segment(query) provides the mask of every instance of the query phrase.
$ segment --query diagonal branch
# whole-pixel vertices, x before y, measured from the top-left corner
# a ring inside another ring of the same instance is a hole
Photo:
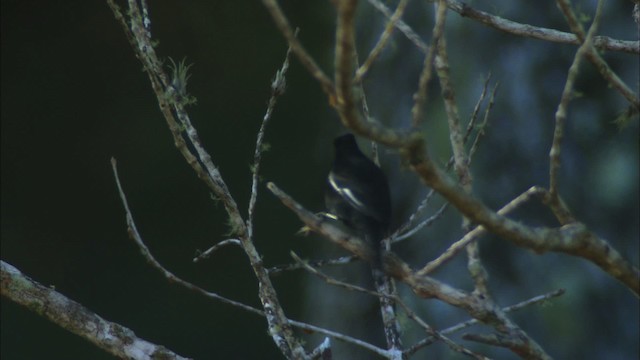
[[[484,357],[476,354],[454,342],[447,337],[436,331],[422,319],[407,305],[397,296],[369,290],[362,287],[341,281],[329,276],[317,269],[307,262],[302,260],[293,251],[291,255],[297,263],[301,265],[306,270],[324,280],[327,284],[337,286],[349,290],[363,293],[377,297],[387,297],[400,305],[409,318],[413,320],[429,334],[431,338],[441,340],[447,344],[453,350],[468,355],[477,359],[488,359]],[[388,354],[390,359],[402,358],[401,354],[406,354],[406,352],[399,353],[387,350],[384,355]]]
[[[412,270],[406,263],[391,252],[386,252],[383,257],[385,272],[407,285],[419,296],[426,298],[435,298],[466,311],[473,317],[485,323],[494,327],[502,334],[513,340],[513,346],[511,350],[518,354],[524,354],[531,359],[550,359],[541,347],[513,322],[489,299],[457,289],[427,276],[422,276],[417,272]],[[268,189],[281,200],[284,205],[291,209],[306,226],[323,235],[333,242],[363,259],[371,262],[373,252],[371,248],[361,240],[348,235],[332,224],[307,210],[272,183],[267,183]]]
[[[236,307],[256,315],[267,317],[269,313],[255,308],[237,301],[229,299],[213,292],[207,291],[183,279],[172,273],[165,268],[157,261],[143,241],[141,236],[138,232],[123,189],[118,176],[115,160],[112,160],[112,165],[119,193],[126,213],[129,235],[139,248],[143,256],[151,266],[160,272],[170,283],[177,284],[189,290],[211,299]],[[292,326],[307,331],[320,333],[333,338],[360,346],[371,351],[377,352],[379,348],[363,341],[340,333],[309,324],[298,321],[287,319],[287,323]]]
[[[558,228],[538,227],[531,227],[497,214],[475,198],[462,190],[455,181],[446,175],[440,168],[435,165],[426,152],[424,142],[416,142],[414,145],[401,149],[401,153],[407,160],[412,169],[419,175],[423,182],[438,192],[448,200],[464,215],[483,226],[489,231],[517,245],[540,253],[549,251],[562,252],[587,259],[599,266],[602,270],[623,283],[636,295],[640,295],[640,271],[628,261],[605,240],[592,233],[583,223],[575,222]]]
[[[636,111],[640,109],[640,101],[637,94],[628,87],[609,66],[594,47],[594,42],[597,40],[595,34],[599,25],[602,11],[602,6],[598,3],[594,20],[589,30],[590,35],[585,33],[581,25],[567,0],[557,0],[558,5],[571,29],[584,49],[580,54],[586,57],[596,68],[601,74],[604,79],[614,88],[619,92],[635,107]]]
[[[354,79],[354,83],[360,83],[374,62],[378,57],[387,44],[396,26],[396,24],[401,18],[408,3],[408,0],[401,0],[392,16],[390,18],[380,38],[363,63],[357,70]]]
[[[80,304],[59,293],[52,287],[45,286],[29,278],[13,266],[0,260],[0,273],[1,295],[11,300],[46,318],[65,329],[85,339],[114,356],[121,358],[141,360],[162,359],[187,359],[160,345],[154,344],[138,337],[132,330],[121,325],[106,320]]]
[[[332,82],[320,68],[315,61],[304,48],[297,38],[295,33],[281,9],[276,0],[263,0],[263,3],[271,15],[276,25],[287,41],[292,50],[302,64],[318,82],[323,90],[329,98],[334,98],[334,86]]]

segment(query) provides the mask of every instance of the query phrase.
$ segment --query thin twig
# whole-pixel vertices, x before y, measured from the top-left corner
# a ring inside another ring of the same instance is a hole
[[[303,261],[295,252],[291,251],[290,254],[295,261],[304,269],[313,274],[320,277],[325,280],[328,284],[344,288],[351,291],[355,291],[364,293],[378,297],[385,297],[386,295],[382,294],[378,294],[377,292],[369,290],[359,286],[340,281],[325,274],[321,272],[317,269],[313,267],[307,262]],[[401,360],[393,355],[398,353],[393,349],[387,350],[379,348],[377,354],[386,358],[391,359],[396,359]]]
[[[491,79],[491,73],[489,73],[485,79],[482,90],[480,96],[477,101],[473,111],[470,117],[470,120],[467,126],[465,134],[463,141],[466,144],[471,133],[476,124],[481,106],[485,99],[488,91],[488,86]]]
[[[559,289],[548,293],[534,297],[529,299],[502,309],[503,312],[508,313],[533,305],[544,303],[553,298],[563,295],[565,291],[564,289]],[[448,335],[482,322],[476,319],[471,319],[438,332],[443,335]],[[419,350],[431,344],[437,340],[435,337],[431,336],[420,341],[412,346],[404,352],[405,356],[410,356]]]
[[[260,128],[258,132],[254,154],[254,163],[252,169],[252,183],[250,201],[249,199],[247,226],[248,237],[253,238],[254,215],[258,192],[259,174],[261,163],[262,154],[264,150],[264,138],[267,125],[271,117],[276,104],[279,97],[284,94],[286,87],[286,73],[289,67],[289,58],[292,48],[289,46],[283,63],[280,69],[277,71],[271,84],[271,94],[266,111],[263,117]],[[296,29],[294,36],[299,32]]]
[[[585,32],[567,0],[557,0],[558,5],[566,19],[572,31],[576,36],[579,43],[586,47],[586,57],[596,68],[607,82],[620,93],[635,107],[636,111],[640,109],[640,101],[637,94],[627,86],[611,68],[594,47],[597,38],[595,35],[596,30],[593,30],[590,41],[587,41]],[[598,6],[591,28],[598,28],[600,19],[598,13]],[[637,47],[640,47],[640,42],[637,42]]]
[[[436,331],[423,320],[407,305],[396,295],[369,290],[360,286],[344,282],[327,275],[300,258],[300,257],[292,251],[290,256],[306,270],[324,280],[327,284],[343,288],[350,291],[358,292],[381,298],[386,298],[401,306],[409,318],[413,320],[431,336],[441,340],[453,350],[473,357],[479,359],[487,359],[484,357],[476,354],[454,342]],[[386,353],[389,359],[394,359],[402,354],[387,349]]]
[[[326,93],[330,99],[335,97],[333,83],[322,70],[308,53],[297,38],[295,33],[290,24],[276,0],[262,0],[263,3],[271,15],[276,25],[288,42],[292,50],[296,55],[301,63],[318,82],[325,93]]]
[[[482,226],[477,226],[472,230],[465,234],[463,238],[457,241],[453,244],[437,258],[426,264],[422,269],[418,271],[418,276],[424,276],[429,274],[452,258],[470,243],[478,239],[482,235],[486,233],[486,229]],[[538,196],[542,195],[546,192],[544,189],[537,187],[532,187],[512,200],[497,212],[500,215],[506,215],[528,201],[534,196]]]
[[[201,253],[198,254],[192,261],[195,263],[208,258],[210,257],[212,253],[225,246],[230,245],[236,245],[241,247],[241,243],[240,240],[236,239],[226,239],[214,245],[205,251]]]
[[[307,261],[310,265],[318,268],[326,266],[343,265],[349,264],[353,262],[358,259],[354,256],[344,256],[334,259],[312,260]],[[291,271],[303,269],[303,267],[298,263],[293,263],[289,264],[277,265],[268,269],[270,275],[274,276],[286,271]]]
[[[410,26],[400,19],[396,23],[396,27],[417,47],[425,54],[428,52],[429,47],[421,38]],[[378,0],[368,0],[370,4],[383,14],[386,18],[390,20],[392,18],[393,14],[385,4]]]
[[[413,97],[414,103],[411,110],[412,118],[412,127],[417,129],[423,120],[424,109],[428,95],[428,84],[431,78],[432,72],[432,65],[437,55],[436,49],[439,43],[444,41],[444,28],[446,17],[446,8],[441,2],[437,9],[435,23],[432,36],[431,46],[427,51],[419,81],[417,90]]]
[[[363,83],[362,81],[354,83],[360,95],[361,106],[362,108],[362,113],[365,119],[370,122],[374,122],[377,121],[370,116],[369,108],[366,94]],[[378,145],[375,141],[371,141],[371,157],[375,164],[380,166],[379,150]],[[355,59],[356,65],[359,64],[359,57],[357,52],[355,52]]]
[[[408,0],[401,0],[386,26],[378,41],[364,62],[356,71],[354,79],[354,83],[360,83],[373,63],[377,58],[385,47],[392,34],[397,22],[401,18],[408,3]]]
[[[399,235],[411,230],[407,230],[411,228],[411,227],[426,208],[432,198],[435,194],[435,190],[431,189],[430,190],[425,197],[421,202],[413,213],[409,216],[408,220],[397,229],[390,237],[395,241],[399,241],[408,238],[403,235]],[[397,240],[400,236],[403,239]]]
[[[476,353],[458,344],[450,339],[441,332],[437,331],[430,326],[422,319],[407,305],[402,301],[398,298],[397,302],[403,309],[409,318],[413,320],[428,334],[429,334],[431,339],[438,339],[442,341],[452,350],[471,357],[475,359],[485,360],[489,360],[489,358],[485,356]],[[407,353],[406,351],[402,353],[406,357]]]
[[[548,359],[549,357],[540,346],[512,321],[491,301],[452,287],[427,276],[421,276],[410,268],[406,263],[391,252],[386,252],[383,256],[384,269],[387,274],[405,283],[418,295],[425,298],[436,298],[449,304],[463,309],[474,317],[491,324],[502,331],[508,333],[509,337],[517,340],[511,350],[519,354],[523,354],[532,358]],[[362,258],[371,261],[373,253],[372,249],[360,239],[354,238],[329,222],[324,220],[307,210],[272,183],[268,183],[267,187],[309,227],[325,235],[330,240]]]
[[[412,236],[423,228],[432,224],[444,214],[450,203],[444,203],[433,215],[417,224],[416,226],[401,234],[396,236],[397,237],[392,237],[394,243],[404,240]]]
[[[150,26],[142,16],[136,0],[128,0],[129,23],[125,20],[119,7],[111,0],[107,0],[117,20],[126,28],[125,32],[136,55],[141,62],[148,75],[162,112],[174,138],[174,143],[189,165],[222,202],[228,215],[232,233],[237,236],[259,283],[258,294],[265,311],[269,334],[284,356],[291,359],[303,359],[307,357],[300,343],[294,336],[290,325],[281,306],[276,292],[251,237],[249,237],[245,221],[219,170],[213,162],[210,155],[204,148],[185,108],[185,103],[181,100],[184,94],[177,94],[175,87],[169,85],[168,78],[156,54],[149,30]]]
[[[167,279],[169,283],[177,284],[187,289],[206,297],[241,309],[250,313],[264,317],[267,317],[264,311],[258,309],[240,302],[229,299],[213,292],[207,291],[175,275],[165,268],[157,261],[143,241],[137,229],[125,195],[121,185],[116,166],[116,159],[111,159],[112,167],[118,189],[126,214],[129,235],[136,244],[147,262]],[[307,331],[320,333],[339,340],[355,344],[364,348],[375,352],[378,348],[361,340],[336,332],[313,325],[293,320],[287,319],[287,324]]]
[[[552,203],[558,203],[560,200],[558,180],[561,163],[560,157],[561,153],[561,144],[564,133],[564,126],[567,115],[568,106],[573,96],[574,88],[574,84],[579,73],[580,63],[590,47],[592,39],[596,32],[599,22],[602,9],[602,1],[599,0],[595,18],[582,45],[578,48],[573,61],[569,69],[567,78],[555,116],[555,126],[552,144],[549,154],[550,171],[549,172],[549,193]],[[570,25],[575,31],[579,33],[583,32],[581,26],[577,21],[570,8],[569,4],[563,0],[558,0],[558,4],[564,12]]]
[[[227,298],[212,292],[206,291],[199,287],[178,277],[169,271],[160,264],[151,253],[149,249],[144,243],[135,223],[125,194],[118,175],[116,160],[112,157],[111,163],[117,187],[126,215],[126,220],[128,228],[128,234],[138,247],[142,255],[148,263],[161,273],[170,283],[175,283],[204,296],[242,309],[252,313],[265,316],[263,312],[250,306],[244,304]]]
[[[444,214],[450,203],[444,204],[430,217],[422,221],[412,228],[411,227],[428,204],[435,193],[431,188],[426,197],[409,217],[407,221],[394,232],[391,237],[393,243],[404,240],[412,236],[424,227],[429,226]],[[463,141],[465,145],[474,129],[480,107],[486,96],[488,86],[491,76],[489,75],[484,83],[483,90],[471,116],[471,119],[467,126]],[[468,162],[470,164],[472,157],[476,150],[480,139],[484,133],[484,129],[487,125],[489,112],[493,105],[493,100],[497,87],[497,83],[492,93],[489,104],[485,112],[484,121],[480,126],[469,152]],[[449,160],[446,166],[447,171],[453,165],[454,161],[453,155]]]
[[[488,126],[489,117],[492,107],[493,109],[495,95],[499,86],[499,83],[496,83],[491,93],[489,101],[484,113],[483,122],[479,125],[478,131],[474,140],[470,148],[468,160],[470,164],[472,159],[478,148],[479,143],[480,139],[484,136],[486,127]]]

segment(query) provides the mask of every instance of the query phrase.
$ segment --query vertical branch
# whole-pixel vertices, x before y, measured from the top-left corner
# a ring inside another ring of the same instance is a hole
[[[373,130],[375,123],[370,122],[364,123],[357,110],[353,90],[353,65],[356,59],[355,42],[355,16],[357,1],[353,0],[346,0],[338,2],[338,17],[336,35],[335,68],[335,76],[337,108],[343,123],[357,132],[368,132]],[[400,349],[401,345],[394,300],[384,296],[379,298],[385,336],[390,350]],[[395,292],[395,285],[391,278],[374,270],[374,281],[379,292],[385,294],[391,294]]]
[[[428,95],[428,84],[432,75],[432,66],[436,53],[437,44],[442,41],[446,16],[446,6],[438,6],[437,10],[436,19],[432,36],[432,45],[427,49],[422,72],[419,79],[418,88],[417,92],[414,95],[414,104],[411,111],[412,115],[412,125],[414,128],[418,128],[424,117],[423,113]]]
[[[555,114],[555,126],[552,144],[549,154],[550,161],[549,180],[549,202],[552,209],[562,224],[572,222],[573,218],[563,213],[557,210],[565,207],[559,195],[558,182],[559,173],[561,165],[561,144],[564,133],[564,127],[567,115],[567,110],[573,94],[575,81],[578,75],[581,61],[589,51],[592,46],[592,40],[598,27],[602,10],[602,0],[599,0],[594,20],[586,36],[582,45],[578,48],[573,61],[569,69],[567,78],[557,110]],[[576,36],[584,35],[582,27],[577,20],[566,0],[558,0],[558,4],[565,15],[572,29],[576,32]]]
[[[471,175],[469,169],[469,162],[464,145],[464,136],[460,122],[458,110],[455,101],[455,93],[450,74],[446,40],[444,35],[436,45],[437,52],[437,56],[435,60],[435,65],[442,89],[442,96],[444,100],[449,126],[450,141],[452,148],[454,163],[454,169],[457,175],[461,187],[467,193],[471,194]],[[475,291],[489,298],[487,273],[481,261],[477,242],[470,242],[466,247],[468,262],[468,270],[475,283]],[[445,17],[446,5],[446,1],[440,1],[438,5],[438,16]],[[464,216],[463,221],[463,228],[466,233],[470,230],[470,222],[468,218]]]
[[[362,132],[361,128],[365,127],[360,120],[353,91],[353,67],[355,56],[355,36],[354,32],[355,14],[357,5],[357,1],[353,0],[338,1],[338,17],[336,29],[335,66],[336,102],[336,106],[342,121],[347,128],[352,128],[357,132]]]
[[[253,222],[258,190],[259,176],[262,154],[264,150],[264,136],[267,125],[271,117],[277,101],[278,97],[284,93],[286,88],[286,78],[285,76],[289,66],[289,57],[292,49],[290,45],[285,55],[285,59],[279,71],[277,71],[271,84],[271,94],[265,114],[258,132],[254,154],[254,163],[252,169],[252,181],[251,194],[249,202],[248,211],[247,230],[249,238],[253,238]]]
[[[436,44],[437,55],[435,59],[435,68],[441,84],[442,94],[445,104],[449,128],[450,140],[454,158],[454,168],[461,186],[466,192],[470,193],[470,176],[467,164],[467,157],[464,146],[464,136],[460,124],[457,106],[455,103],[455,91],[451,80],[447,50],[446,40],[443,35]],[[441,21],[444,25],[447,7],[445,1],[440,1],[437,6],[437,17],[436,21]]]
[[[362,81],[355,83],[357,90],[361,95],[361,101],[362,113],[366,121],[371,122],[376,121],[370,117],[369,108],[367,98]],[[378,145],[375,141],[371,141],[372,159],[376,165],[380,166],[379,156]],[[359,58],[357,52],[355,52],[356,64],[359,64]]]
[[[197,174],[222,201],[228,214],[232,230],[238,237],[242,247],[250,262],[253,271],[259,283],[258,293],[267,321],[269,333],[283,355],[289,359],[303,359],[308,358],[300,343],[293,335],[291,325],[285,315],[261,257],[248,233],[247,225],[244,221],[237,205],[219,171],[202,145],[196,130],[192,125],[181,98],[186,94],[178,94],[173,86],[169,85],[166,75],[154,50],[150,33],[150,21],[146,16],[147,10],[141,11],[136,0],[128,0],[130,18],[128,23],[113,0],[107,0],[116,18],[122,25],[135,52],[148,74],[159,105],[172,133],[176,146]],[[186,146],[185,137],[189,142],[190,146]],[[180,122],[176,122],[176,116]]]
[[[493,107],[495,95],[499,86],[497,82],[493,89],[490,97],[489,102],[486,108],[483,120],[478,129],[477,135],[474,140],[469,150],[468,161],[470,165],[471,160],[477,149],[480,139],[484,136],[484,132],[488,124],[489,116],[490,112]],[[484,90],[483,92],[483,98],[484,96]],[[486,84],[485,87],[486,90]]]
[[[356,0],[337,1],[338,15],[336,29],[335,60],[335,98],[329,99],[337,110],[343,125],[357,134],[383,144],[395,147],[400,147],[408,141],[408,136],[382,126],[378,123],[363,120],[356,106],[357,102],[354,92],[354,72],[353,68],[356,61],[355,38],[355,16],[357,4]]]

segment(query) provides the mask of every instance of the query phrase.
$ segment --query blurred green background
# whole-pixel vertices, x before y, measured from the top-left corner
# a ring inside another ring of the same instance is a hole
[[[1,16],[1,216],[2,258],[42,284],[49,285],[106,318],[133,329],[137,335],[190,358],[282,358],[266,331],[265,320],[223,304],[212,302],[169,283],[146,264],[129,237],[108,159],[117,158],[121,179],[138,227],[154,255],[171,271],[207,289],[258,307],[257,285],[246,258],[238,248],[226,248],[204,263],[192,264],[194,253],[226,238],[226,216],[175,149],[148,82],[108,6],[102,1],[2,1]],[[195,126],[241,208],[247,209],[254,141],[270,93],[269,82],[281,64],[287,47],[260,2],[151,1],[152,32],[159,42],[159,55],[194,63],[188,90],[199,102],[189,110]],[[534,184],[546,185],[554,114],[576,47],[511,36],[449,13],[446,33],[461,118],[468,119],[488,73],[500,84],[487,134],[473,163],[475,192],[492,208],[497,208]],[[480,242],[496,300],[504,306],[562,287],[568,293],[547,306],[527,308],[513,315],[515,320],[555,358],[636,359],[640,355],[638,301],[629,291],[589,262],[560,254],[535,255],[489,235]],[[576,84],[581,96],[571,103],[562,155],[561,192],[577,217],[638,265],[638,117],[622,128],[613,122],[628,105],[587,62]],[[271,148],[264,156],[262,177],[279,185],[311,210],[322,210],[322,189],[332,154],[330,139],[344,130],[316,84],[293,59],[286,93],[280,100],[266,134]],[[293,272],[273,278],[288,316],[357,335],[380,344],[381,334],[374,325],[377,311],[371,299],[329,287],[308,274]],[[87,342],[2,298],[0,352],[2,359],[107,359],[111,357]],[[365,83],[372,116],[389,126],[408,127],[411,102],[423,56],[403,37],[396,35]],[[317,236],[295,236],[301,224],[262,186],[258,201],[256,244],[268,266],[290,262],[290,249],[310,259],[343,253]],[[293,24],[301,27],[300,39],[327,72],[331,72],[334,12],[329,2],[282,2]],[[395,248],[414,266],[424,265],[461,236],[459,215],[451,209],[440,221]],[[553,2],[502,1],[472,1],[473,6],[520,22],[567,31],[567,27]],[[399,162],[397,154],[383,149],[381,159],[392,185],[396,224],[407,218],[428,191]],[[442,105],[434,82],[425,127],[433,157],[444,164],[450,155]],[[637,29],[630,16],[632,2],[607,2],[601,33],[618,39],[638,40]],[[401,285],[400,290],[419,314],[439,329],[466,319],[463,313],[435,301],[416,299]],[[358,40],[362,54],[372,47],[385,23],[364,1],[359,7]],[[604,53],[612,68],[637,92],[638,88],[638,54]],[[413,1],[404,17],[425,40],[429,38],[433,15],[432,4]],[[437,278],[464,289],[471,287],[462,257],[434,274]],[[557,226],[548,210],[534,202],[513,215],[527,224]],[[341,269],[327,269],[337,276],[366,284],[366,268],[360,263]],[[335,341],[335,358],[368,359],[371,355]],[[446,347],[436,344],[418,353],[417,357],[456,358]],[[471,348],[501,359],[514,358],[510,353],[469,344]],[[420,332],[409,326],[404,336],[407,346],[420,339]],[[586,14],[593,14],[593,1],[578,2],[576,6]],[[323,337],[302,335],[314,347]],[[429,216],[441,202],[440,198],[426,211]]]

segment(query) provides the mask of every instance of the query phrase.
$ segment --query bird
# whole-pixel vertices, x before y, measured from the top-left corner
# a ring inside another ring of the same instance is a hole
[[[390,190],[387,178],[383,171],[369,158],[360,150],[353,134],[348,133],[333,139],[335,155],[332,167],[327,177],[325,193],[325,205],[329,213],[334,216],[371,246],[374,251],[373,268],[382,269],[381,254],[381,242],[389,233],[391,218],[391,207]]]

